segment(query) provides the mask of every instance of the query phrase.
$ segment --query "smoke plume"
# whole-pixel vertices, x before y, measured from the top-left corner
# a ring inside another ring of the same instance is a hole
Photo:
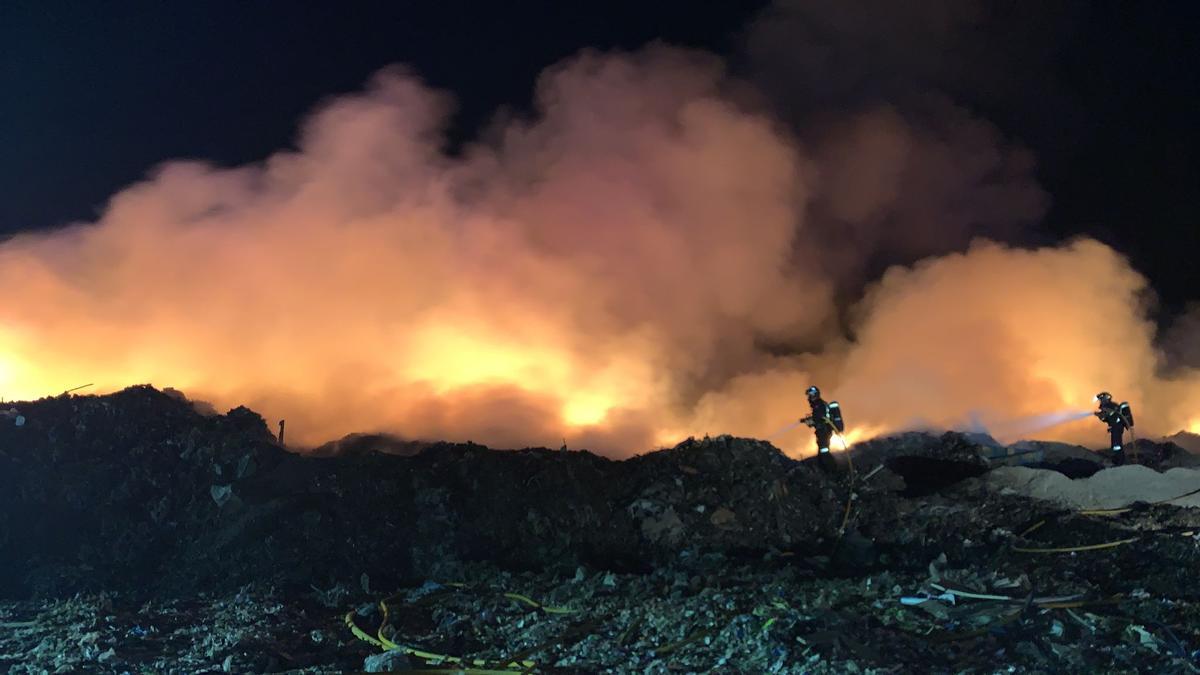
[[[1153,329],[1140,303],[1145,282],[1116,252],[1094,241],[1082,240],[1059,247],[1025,251],[979,240],[965,253],[924,260],[913,268],[891,268],[854,309],[855,340],[839,352],[826,353],[817,368],[781,364],[767,374],[741,379],[729,390],[710,395],[709,409],[719,411],[735,405],[749,413],[756,405],[752,394],[790,396],[792,406],[799,406],[804,384],[817,373],[834,383],[848,415],[856,415],[867,429],[953,429],[982,428],[999,432],[1021,433],[1023,422],[1055,411],[1085,408],[1100,389],[1133,404],[1140,434],[1159,434],[1182,428],[1200,411],[1200,372],[1183,370],[1170,377],[1159,376],[1159,356],[1152,343]],[[1062,419],[1063,424],[1046,429],[1045,436],[1086,442],[1097,434],[1096,421]]]
[[[975,232],[1003,232],[1040,214],[1044,197],[1032,182],[1029,159],[984,123],[964,118],[933,131],[884,105],[799,132],[738,94],[745,89],[710,55],[654,45],[633,54],[587,52],[547,70],[537,84],[533,114],[500,123],[474,145],[453,157],[443,149],[453,101],[402,69],[384,70],[360,93],[329,101],[305,123],[296,146],[252,165],[228,168],[172,161],[113,197],[100,219],[49,233],[20,235],[0,245],[0,390],[8,399],[53,394],[87,381],[106,391],[141,382],[174,387],[224,408],[245,404],[287,422],[289,438],[309,445],[351,432],[385,431],[416,439],[474,440],[501,447],[560,443],[623,455],[690,435],[734,433],[761,437],[806,413],[803,389],[815,381],[846,408],[852,439],[906,427],[965,425],[972,410],[1003,420],[1077,407],[1102,388],[1134,403],[1141,429],[1174,432],[1200,408],[1194,371],[1163,377],[1140,299],[1145,283],[1116,252],[1089,240],[1030,251],[981,240],[964,251],[889,270],[854,304],[834,301],[840,288],[896,249],[904,261],[963,246]],[[790,451],[807,454],[810,439],[795,430],[775,441]],[[1054,433],[1088,439],[1101,433],[1084,422]]]
[[[995,103],[1010,99],[1009,91],[1056,91],[1029,76],[1020,63],[1036,61],[1043,48],[1053,43],[1030,26],[1052,25],[1056,9],[1038,9],[1039,19],[1016,21],[1000,4],[977,0],[940,0],[900,6],[866,0],[778,0],[749,25],[745,40],[751,75],[775,112],[812,151],[820,169],[806,216],[804,249],[821,251],[815,263],[836,283],[843,301],[854,298],[890,264],[909,264],[930,255],[963,250],[973,237],[1020,242],[1046,211],[1049,199],[1036,182],[1033,154],[960,101]],[[1012,41],[1019,36],[1019,62]]]

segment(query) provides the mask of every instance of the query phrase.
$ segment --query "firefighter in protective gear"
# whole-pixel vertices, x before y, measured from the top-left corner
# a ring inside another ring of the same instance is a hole
[[[811,408],[811,414],[799,420],[814,429],[817,443],[819,457],[824,461],[828,461],[830,450],[830,442],[834,431],[840,432],[844,430],[840,408],[837,402],[828,403],[821,398],[820,390],[815,386],[811,386],[805,391]]]
[[[1124,430],[1134,427],[1133,416],[1129,405],[1126,401],[1119,404],[1113,401],[1111,394],[1107,392],[1100,392],[1095,399],[1099,404],[1099,409],[1093,414],[1108,426],[1110,433],[1112,457],[1115,465],[1123,465],[1125,461],[1123,442]]]

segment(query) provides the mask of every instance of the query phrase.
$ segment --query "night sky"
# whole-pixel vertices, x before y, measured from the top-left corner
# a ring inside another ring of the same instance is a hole
[[[761,2],[547,3],[303,3],[13,2],[0,3],[0,196],[0,235],[95,218],[109,196],[166,159],[189,157],[230,165],[256,160],[292,143],[298,123],[314,106],[331,95],[358,90],[371,74],[388,63],[408,63],[433,86],[453,91],[459,103],[453,139],[469,139],[499,107],[526,108],[538,72],[585,47],[635,49],[652,40],[705,49],[726,57],[733,73],[754,81],[759,67],[745,50],[747,24],[768,4]],[[1193,33],[1200,22],[1200,5],[1193,3],[1111,3],[1053,2],[1007,10],[992,4],[972,41],[978,52],[961,69],[930,83],[1032,149],[1038,160],[1037,178],[1053,199],[1049,215],[1025,244],[1049,243],[1076,234],[1089,234],[1125,252],[1154,285],[1168,314],[1199,298],[1200,215],[1200,51]],[[947,64],[961,57],[947,52]]]

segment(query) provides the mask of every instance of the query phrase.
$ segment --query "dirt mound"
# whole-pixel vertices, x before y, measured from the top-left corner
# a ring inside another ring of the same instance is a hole
[[[1181,431],[1173,435],[1164,439],[1164,442],[1168,442],[1173,443],[1186,451],[1195,455],[1200,455],[1200,434]]]
[[[854,460],[864,466],[889,463],[899,457],[919,457],[927,459],[959,463],[984,468],[988,466],[985,458],[991,455],[992,448],[1002,448],[988,437],[978,434],[969,434],[957,432],[947,432],[937,435],[920,432],[907,432],[878,438],[855,444],[851,450]]]

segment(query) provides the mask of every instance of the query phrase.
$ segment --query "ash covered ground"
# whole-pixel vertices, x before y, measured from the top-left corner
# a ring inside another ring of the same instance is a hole
[[[1200,489],[1199,461],[1178,443],[1137,442],[1137,465],[1109,469],[1087,449],[1048,442],[1002,447],[983,436],[908,434],[858,444],[834,472],[790,459],[766,442],[728,437],[701,439],[619,462],[572,450],[496,451],[470,444],[389,445],[367,436],[345,444],[337,456],[303,456],[281,449],[261,417],[246,409],[205,416],[180,397],[139,386],[108,396],[63,396],[14,405],[26,423],[0,418],[0,666],[13,673],[74,672],[328,672],[433,669],[474,672],[768,672],[791,673],[1200,672],[1200,607],[1195,579],[1200,547],[1200,500],[1182,488]]]

